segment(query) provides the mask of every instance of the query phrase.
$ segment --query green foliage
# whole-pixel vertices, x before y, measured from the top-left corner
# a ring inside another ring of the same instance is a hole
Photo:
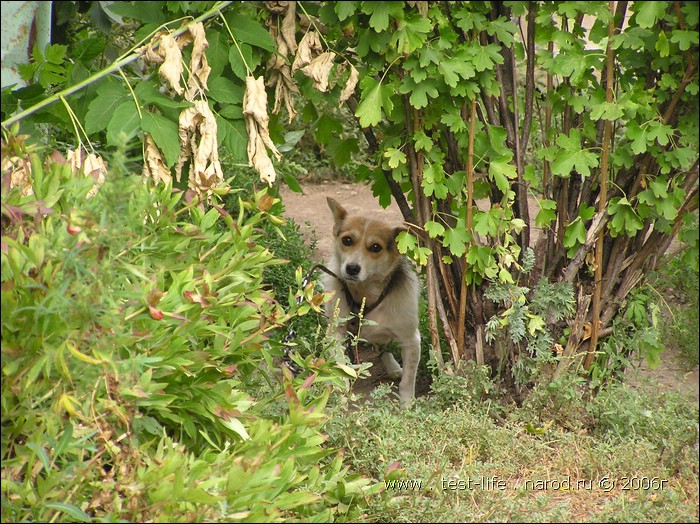
[[[502,344],[513,345],[520,348],[517,360],[511,362],[513,377],[517,384],[527,384],[537,379],[545,366],[558,362],[554,345],[561,327],[561,322],[573,314],[575,306],[573,287],[569,284],[560,282],[552,283],[542,277],[532,291],[527,287],[519,286],[514,282],[495,282],[488,287],[484,296],[496,304],[501,304],[505,309],[502,313],[492,316],[486,324],[486,340],[490,343],[498,342]],[[522,273],[529,274],[534,265],[534,253],[528,249],[523,258]],[[512,351],[501,352],[501,360],[511,359]]]
[[[653,297],[654,301],[659,307],[659,327],[660,337],[667,351],[678,354],[678,363],[683,370],[690,370],[698,365],[700,343],[698,330],[700,309],[698,294],[698,264],[688,264],[687,259],[691,250],[687,249],[682,253],[665,262],[650,278],[650,283],[656,291]]]
[[[217,205],[205,212],[199,205],[181,202],[182,194],[167,186],[151,187],[134,177],[112,174],[93,197],[85,197],[93,188],[93,178],[77,176],[66,162],[50,162],[44,167],[35,154],[32,158],[32,194],[22,196],[18,188],[3,192],[2,393],[3,520],[244,520],[253,521],[291,518],[353,519],[365,497],[377,490],[368,480],[352,474],[324,443],[321,429],[328,418],[324,410],[331,392],[342,393],[347,373],[333,361],[308,361],[309,372],[293,380],[279,375],[272,359],[280,353],[268,334],[295,314],[285,312],[263,284],[264,267],[283,263],[261,244],[261,226],[272,217],[257,204],[240,199],[236,218]]]

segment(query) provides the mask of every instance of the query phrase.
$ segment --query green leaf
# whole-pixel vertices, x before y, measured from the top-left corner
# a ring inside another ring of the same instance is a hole
[[[433,145],[432,139],[427,136],[423,130],[419,130],[414,133],[414,142],[416,150],[422,150],[429,153],[432,149]]]
[[[458,133],[467,130],[467,124],[461,116],[458,110],[454,111],[448,111],[446,112],[442,115],[440,120],[443,124],[447,125],[450,130],[454,133]]]
[[[60,65],[63,63],[68,47],[64,45],[53,44],[55,45],[48,45],[45,50],[45,57],[46,61],[56,65]]]
[[[234,82],[230,79],[225,77],[220,77],[208,82],[209,91],[206,95],[220,103],[230,103],[240,105],[242,105],[243,98],[245,90],[244,86]]]
[[[467,244],[471,241],[471,235],[462,227],[455,226],[454,228],[447,229],[444,234],[443,242],[443,246],[449,248],[452,255],[460,258],[466,251]]]
[[[163,153],[167,167],[170,168],[174,165],[178,158],[180,153],[179,135],[178,124],[160,115],[148,112],[145,112],[141,121],[141,127],[144,131],[149,133],[159,148]]]
[[[405,254],[415,249],[418,245],[416,237],[410,233],[406,231],[399,233],[396,238],[397,244],[397,248],[401,254]]]
[[[244,120],[227,120],[222,118],[216,117],[219,135],[217,138],[221,144],[222,142],[226,149],[232,156],[234,161],[247,163],[248,159],[247,154],[247,150],[248,138],[246,126]]]
[[[497,186],[501,192],[506,193],[510,188],[510,184],[508,180],[517,178],[517,174],[515,166],[509,163],[507,160],[501,159],[490,162],[488,171],[490,176],[493,178]]]
[[[692,31],[688,30],[673,30],[671,36],[671,42],[677,43],[681,51],[686,51],[691,48],[692,45],[698,45],[699,41],[698,34],[697,30]]]
[[[630,236],[634,236],[636,232],[643,229],[643,223],[632,207],[628,200],[623,197],[612,198],[608,206],[608,214],[613,217],[609,224],[612,237],[617,237],[620,233],[624,233]]]
[[[577,245],[580,245],[584,243],[586,238],[586,229],[583,220],[578,216],[573,222],[566,227],[563,242],[564,247],[571,248]]]
[[[65,514],[76,521],[81,522],[92,522],[92,519],[89,515],[73,504],[60,502],[45,502],[43,505],[48,508],[65,513]]]
[[[632,9],[636,14],[636,21],[639,26],[643,28],[651,28],[655,27],[658,19],[662,18],[665,14],[666,2],[646,1],[638,1],[632,4]]]
[[[575,95],[568,99],[569,105],[573,108],[576,113],[579,114],[583,113],[588,103],[589,99],[588,95]]]
[[[358,2],[354,1],[345,1],[341,2],[335,2],[334,7],[338,20],[342,22],[342,21],[351,16],[354,15]]]
[[[660,52],[659,53],[661,57],[668,57],[670,53],[670,49],[668,41],[664,31],[661,31],[655,45],[655,49]]]
[[[347,139],[337,139],[330,142],[326,147],[326,151],[331,157],[336,166],[345,166],[351,161],[355,154],[359,152],[359,146],[357,138],[349,138]]]
[[[432,220],[426,222],[424,226],[425,230],[431,238],[436,238],[443,235],[445,231],[444,226],[438,222],[432,221]]]
[[[316,141],[321,144],[328,144],[336,140],[343,130],[342,122],[337,118],[327,113],[323,113],[316,123],[315,134]]]
[[[218,111],[218,115],[228,120],[232,120],[243,119],[243,111],[241,105],[230,104],[226,104]]]
[[[427,79],[417,83],[410,75],[403,78],[399,91],[401,94],[411,93],[409,101],[413,107],[421,109],[428,106],[428,97],[432,98],[436,98],[439,96],[439,92],[436,86],[436,82],[432,79]]]
[[[113,113],[118,106],[128,99],[125,89],[119,81],[109,78],[97,88],[97,97],[89,104],[87,113],[85,117],[85,130],[88,135],[92,135],[107,128]]]
[[[467,8],[463,8],[454,12],[454,16],[456,20],[456,25],[466,33],[470,33],[473,27],[480,31],[486,26],[487,17],[480,13]],[[465,4],[457,4],[458,7]]]
[[[636,154],[641,154],[647,150],[647,133],[646,126],[643,128],[638,125],[634,120],[626,125],[625,133],[628,139],[632,140],[631,147],[632,151]]]
[[[584,203],[581,204],[578,215],[582,220],[587,221],[592,219],[595,214],[595,208]]]
[[[130,100],[120,104],[114,111],[107,126],[107,143],[112,146],[117,146],[126,142],[134,137],[140,126],[140,120],[134,100]]]
[[[474,77],[477,74],[471,62],[465,60],[463,56],[456,56],[442,61],[438,65],[438,69],[442,74],[446,84],[455,88],[460,81],[460,78],[467,79]]]
[[[206,51],[206,55],[208,63],[211,69],[208,80],[209,85],[215,79],[220,77],[229,62],[229,47],[226,41],[226,38],[220,30],[209,28],[205,33],[208,45]]]
[[[663,199],[668,198],[668,192],[667,190],[668,182],[666,178],[662,176],[654,179],[650,182],[649,187],[653,192],[656,198]]]
[[[297,193],[303,193],[303,190],[294,176],[288,173],[284,172],[283,171],[282,176],[285,182],[291,191]]]
[[[556,141],[557,145],[561,148],[556,154],[555,158],[551,165],[552,173],[561,177],[568,178],[574,169],[584,177],[590,176],[590,167],[596,167],[598,164],[598,156],[594,153],[581,148],[581,138],[580,133],[577,129],[572,129],[569,136],[562,134],[559,135]]]
[[[505,128],[500,126],[488,125],[488,132],[489,142],[496,155],[503,157],[507,157],[508,161],[512,158],[512,153],[507,144],[507,133]]]
[[[173,99],[173,98],[165,95],[159,91],[159,86],[152,81],[147,82],[143,81],[137,84],[134,90],[136,97],[139,101],[141,106],[146,106],[150,104],[154,104],[163,110],[170,108],[182,109],[183,108],[190,107],[193,103],[186,101]]]
[[[670,140],[674,133],[674,129],[670,126],[666,124],[662,124],[660,121],[655,120],[650,123],[648,128],[647,139],[657,140],[660,145],[664,146],[668,144]]]
[[[548,227],[556,218],[556,211],[557,205],[555,201],[547,199],[545,199],[538,201],[541,208],[537,215],[535,219],[535,225],[539,227]]]
[[[477,71],[493,70],[495,64],[503,64],[504,60],[502,55],[500,53],[500,46],[494,44],[490,44],[485,46],[474,46],[471,48],[474,53],[473,63]]]
[[[225,17],[229,25],[234,36],[239,43],[246,43],[252,46],[261,48],[267,51],[275,51],[277,47],[275,42],[269,32],[265,29],[261,23],[245,15],[239,13],[228,11]],[[234,44],[230,49],[236,49]]]
[[[381,121],[382,117],[381,109],[384,101],[382,84],[371,78],[367,78],[363,86],[361,100],[354,115],[357,116],[362,127],[369,127],[377,125]]]
[[[538,331],[542,331],[545,328],[546,324],[542,317],[538,315],[532,315],[528,322],[528,331],[530,336],[534,336]]]
[[[475,213],[473,224],[474,231],[484,236],[497,237],[500,221],[500,216],[495,212],[496,210],[492,208],[492,209],[483,212],[479,211]]]
[[[436,198],[443,199],[447,196],[448,190],[445,181],[445,174],[442,164],[438,162],[434,162],[427,167],[424,172],[424,176],[422,182],[422,186],[427,196],[435,196]]]
[[[127,2],[113,2],[110,6],[110,10],[119,15],[135,19],[142,22],[157,24],[159,25],[164,23],[168,20],[163,12],[163,2],[137,2],[132,4]]]
[[[399,19],[396,30],[393,35],[391,41],[392,46],[400,53],[408,54],[412,53],[423,46],[427,38],[427,36],[433,29],[432,23],[427,19],[418,14],[415,14],[406,19]]]
[[[492,21],[486,26],[486,30],[490,36],[496,34],[499,41],[506,47],[511,47],[514,41],[514,36],[518,31],[516,24],[504,16],[502,16]]]
[[[619,104],[608,102],[602,102],[594,105],[590,113],[591,119],[596,121],[601,119],[606,120],[613,121],[621,118],[624,114],[623,108]]]
[[[228,55],[229,63],[234,74],[240,79],[245,80],[249,69],[254,69],[252,46],[242,43],[237,46],[231,46]],[[219,77],[221,80],[223,77]]]
[[[384,153],[384,157],[388,158],[388,164],[391,169],[395,169],[401,164],[405,164],[407,159],[406,154],[399,150],[395,148],[388,148]]]
[[[389,20],[390,16],[395,18],[400,17],[403,13],[403,2],[395,1],[387,1],[383,2],[362,2],[362,6],[361,9],[363,13],[371,15],[369,21],[369,26],[377,32],[381,32],[389,28]]]

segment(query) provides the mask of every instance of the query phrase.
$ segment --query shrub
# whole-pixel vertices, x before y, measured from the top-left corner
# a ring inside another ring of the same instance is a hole
[[[351,519],[359,515],[365,496],[377,490],[368,479],[349,474],[340,457],[324,445],[325,406],[331,393],[342,391],[347,373],[330,361],[309,360],[304,373],[294,380],[275,371],[273,359],[280,351],[269,335],[299,312],[311,309],[310,302],[286,312],[263,281],[263,268],[281,264],[261,242],[262,226],[273,218],[266,210],[262,192],[251,202],[241,200],[234,217],[217,204],[208,209],[184,199],[169,187],[146,184],[136,177],[112,174],[92,198],[93,179],[76,175],[65,161],[41,162],[36,154],[31,159],[33,194],[22,195],[18,186],[2,192],[2,397],[3,521],[119,520],[193,521],[198,520]]]

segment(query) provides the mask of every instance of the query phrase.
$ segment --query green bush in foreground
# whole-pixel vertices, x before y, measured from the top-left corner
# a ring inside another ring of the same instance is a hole
[[[349,474],[338,453],[324,445],[325,406],[331,392],[343,390],[346,371],[319,358],[307,365],[308,371],[292,381],[273,370],[279,345],[269,340],[269,333],[291,318],[263,285],[263,269],[280,262],[260,243],[260,227],[268,218],[259,193],[255,203],[242,201],[236,218],[217,205],[206,210],[185,201],[168,187],[153,187],[136,177],[112,175],[93,197],[86,197],[94,184],[91,178],[76,177],[66,163],[53,162],[43,166],[36,155],[32,159],[32,195],[2,187],[2,521],[201,521],[338,520],[359,518],[368,496],[380,489],[365,478]],[[311,307],[305,303],[296,314]]]

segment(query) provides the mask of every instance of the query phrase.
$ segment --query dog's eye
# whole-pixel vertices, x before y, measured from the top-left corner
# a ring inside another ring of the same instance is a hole
[[[353,242],[353,241],[352,237],[348,236],[346,236],[342,238],[342,242],[344,246],[352,246]]]
[[[376,243],[375,243],[370,246],[369,250],[374,253],[378,253],[382,250],[382,246]]]

